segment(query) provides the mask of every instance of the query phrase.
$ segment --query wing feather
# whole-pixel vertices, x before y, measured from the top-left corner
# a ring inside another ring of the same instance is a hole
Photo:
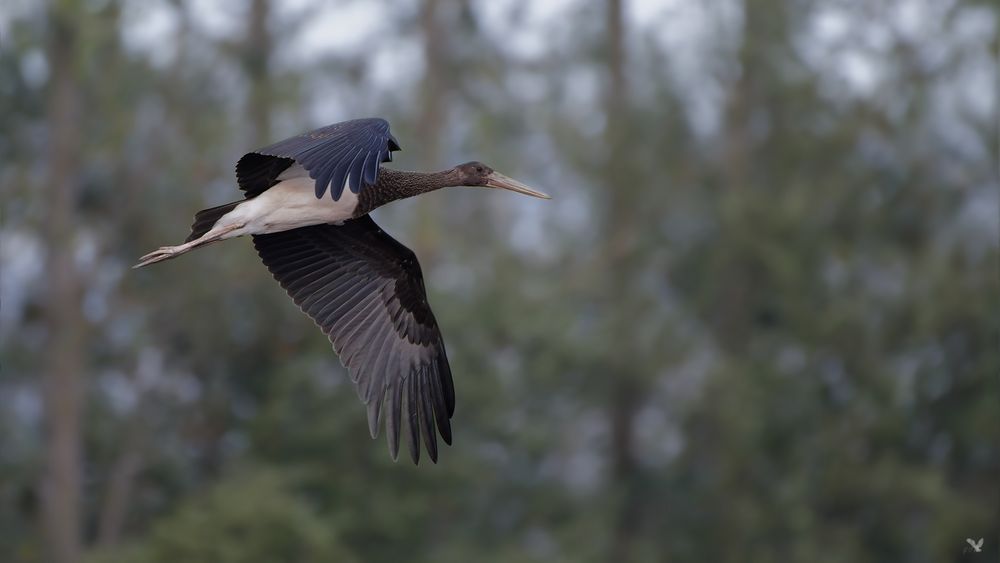
[[[392,394],[389,400],[389,419],[386,426],[387,434],[387,439],[389,444],[391,457],[394,461],[398,459],[400,440],[401,417],[402,407],[402,390],[404,382],[403,377],[396,377],[392,380],[391,387]]]
[[[420,456],[420,428],[418,420],[419,415],[418,411],[419,407],[419,402],[415,375],[413,366],[407,378],[406,400],[408,412],[407,425],[409,432],[409,438],[408,443],[410,455],[414,464],[418,464]]]
[[[355,193],[376,183],[380,163],[391,160],[391,152],[399,149],[398,143],[390,133],[388,121],[378,118],[364,118],[334,124],[266,146],[246,154],[237,162],[236,173],[239,185],[249,199],[277,184],[277,176],[294,163],[301,165],[315,182],[315,193],[319,199],[329,190],[333,199],[339,200],[346,184]]]
[[[390,339],[391,328],[383,323],[372,324],[370,339],[371,351],[375,360],[361,364],[357,371],[358,394],[363,403],[368,405],[379,387],[383,385],[382,373],[385,368],[385,362],[389,352],[386,346],[391,346]],[[346,362],[351,363],[358,358],[350,357]]]
[[[385,425],[390,454],[395,460],[398,456],[404,411],[409,454],[414,463],[419,462],[422,441],[430,459],[436,462],[438,453],[437,434],[449,445],[452,438],[450,420],[454,410],[454,388],[441,334],[428,304],[419,264],[411,251],[381,230],[368,215],[337,225],[318,225],[271,234],[254,235],[254,244],[265,265],[301,309],[312,318],[327,336],[350,373],[360,399],[366,406],[369,432],[377,438],[380,423]]]
[[[436,459],[437,455],[437,442],[436,437],[432,403],[428,379],[428,373],[430,366],[420,366],[414,373],[416,381],[417,395],[420,399],[419,410],[420,408],[420,418],[424,443],[429,455],[432,459]]]

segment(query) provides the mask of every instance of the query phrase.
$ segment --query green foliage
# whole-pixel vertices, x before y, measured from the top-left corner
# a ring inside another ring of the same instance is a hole
[[[259,469],[247,472],[236,471],[229,479],[202,494],[195,493],[172,513],[156,521],[144,542],[107,553],[100,553],[91,559],[91,563],[162,563],[182,561],[193,563],[247,563],[260,561],[297,563],[326,562],[335,561],[348,563],[358,560],[342,545],[338,528],[327,521],[304,499],[290,490],[286,477],[275,471]]]

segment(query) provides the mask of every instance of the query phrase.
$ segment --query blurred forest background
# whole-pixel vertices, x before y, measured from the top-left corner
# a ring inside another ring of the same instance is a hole
[[[409,0],[398,2],[294,0],[5,0],[0,7],[0,154],[2,282],[0,392],[0,561],[23,563],[613,561],[772,562],[996,561],[1000,529],[1000,206],[997,97],[998,4],[991,0],[662,0]],[[437,465],[390,462],[384,440],[369,440],[363,408],[325,338],[272,281],[246,240],[230,241],[139,272],[128,269],[143,252],[182,240],[195,210],[236,199],[233,164],[245,151],[330,122],[371,115],[387,117],[403,147],[392,167],[433,170],[475,158],[554,195],[551,203],[486,191],[447,190],[380,209],[376,220],[419,255],[452,361],[458,396],[455,443]],[[986,543],[974,560],[964,539],[981,537]]]

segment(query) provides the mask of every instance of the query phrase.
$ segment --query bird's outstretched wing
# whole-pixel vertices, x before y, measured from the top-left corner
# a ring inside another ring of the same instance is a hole
[[[381,230],[369,215],[338,225],[316,225],[278,233],[253,236],[254,244],[265,265],[298,306],[327,334],[342,362],[349,370],[361,399],[367,405],[369,428],[373,438],[377,436],[381,418],[385,418],[390,451],[394,460],[398,457],[401,416],[405,413],[408,422],[410,454],[415,464],[419,459],[421,434],[432,462],[438,457],[435,425],[446,443],[451,444],[450,420],[455,406],[454,388],[441,334],[427,300],[420,267],[413,252]],[[388,413],[381,415],[384,402]]]
[[[244,155],[236,164],[236,174],[239,185],[248,198],[258,195],[275,184],[280,173],[296,162],[308,171],[310,177],[314,179],[317,199],[322,197],[329,187],[333,200],[340,200],[346,182],[353,193],[358,193],[363,187],[375,184],[380,164],[391,159],[391,152],[401,149],[390,132],[388,122],[379,118],[366,118],[337,123],[272,144]]]

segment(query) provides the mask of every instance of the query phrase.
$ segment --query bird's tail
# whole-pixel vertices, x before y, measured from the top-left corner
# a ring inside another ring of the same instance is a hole
[[[219,219],[234,209],[239,204],[246,200],[241,200],[198,211],[195,216],[194,222],[191,227],[191,232],[184,242],[190,242],[201,237],[209,231],[216,223]]]
[[[226,229],[213,233],[215,236],[206,237],[220,219],[245,200],[241,200],[202,210],[196,213],[191,232],[182,245],[162,247],[140,258],[138,263],[134,265],[133,269],[142,267],[176,257],[205,244],[219,240],[230,231],[240,226],[233,225]]]

